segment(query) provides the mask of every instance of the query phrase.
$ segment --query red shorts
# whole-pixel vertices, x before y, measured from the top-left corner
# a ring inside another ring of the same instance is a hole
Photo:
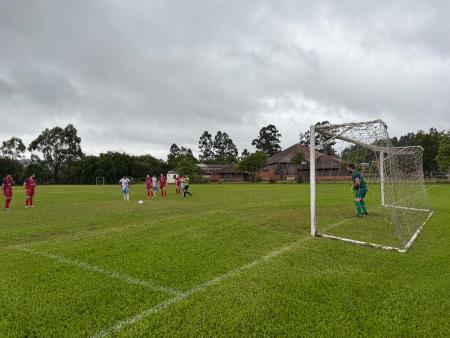
[[[4,193],[5,197],[8,198],[12,198],[13,194],[12,190],[5,190]]]
[[[147,191],[148,190],[152,190],[152,186],[146,186]]]
[[[26,196],[29,197],[34,197],[35,191],[33,190],[26,190]]]
[[[165,184],[164,186],[160,186],[160,190],[162,190],[166,188]]]

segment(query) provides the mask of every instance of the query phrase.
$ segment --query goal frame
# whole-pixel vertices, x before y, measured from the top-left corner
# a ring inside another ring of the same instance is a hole
[[[106,184],[106,180],[104,176],[100,176],[102,177],[96,177],[96,185],[104,185]]]
[[[378,119],[372,121],[347,123],[343,124],[331,124],[319,126],[311,125],[310,128],[310,209],[311,235],[317,237],[321,237],[333,239],[351,243],[359,245],[372,247],[385,250],[406,253],[415,241],[425,225],[433,215],[433,210],[427,209],[410,208],[392,205],[385,204],[385,187],[384,164],[389,157],[401,152],[407,151],[409,149],[418,148],[423,151],[423,148],[419,146],[401,147],[395,147],[394,153],[389,149],[373,145],[363,143],[343,136],[345,132],[355,127],[368,124],[378,123],[382,125],[387,129],[387,124],[383,121]],[[336,139],[338,139],[364,147],[373,151],[379,154],[380,181],[381,197],[381,207],[409,209],[416,211],[427,212],[428,216],[415,232],[405,245],[401,248],[363,241],[322,233],[318,231],[317,226],[316,193],[316,149]],[[316,133],[331,137],[329,139],[318,145],[315,144],[315,139]],[[329,132],[330,129],[342,128],[346,128],[341,133],[335,134]]]

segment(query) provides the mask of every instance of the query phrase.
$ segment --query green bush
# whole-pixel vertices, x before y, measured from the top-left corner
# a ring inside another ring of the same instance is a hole
[[[4,178],[7,174],[11,174],[16,182],[22,182],[22,181],[24,174],[24,170],[23,166],[19,161],[7,158],[0,158],[0,180]]]

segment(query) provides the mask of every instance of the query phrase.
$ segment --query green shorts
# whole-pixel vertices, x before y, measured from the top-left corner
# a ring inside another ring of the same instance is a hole
[[[365,196],[368,190],[369,189],[358,189],[355,193],[355,198],[365,199],[364,198]]]

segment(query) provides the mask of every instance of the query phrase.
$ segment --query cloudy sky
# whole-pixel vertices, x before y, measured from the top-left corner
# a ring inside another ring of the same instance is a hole
[[[29,142],[45,128],[73,123],[79,131],[84,152],[91,154],[112,150],[151,154],[164,159],[172,142],[196,149],[202,131],[226,131],[241,150],[246,147],[252,149],[251,142],[262,126],[273,122],[282,134],[282,146],[287,147],[298,141],[298,133],[307,129],[310,124],[327,119],[332,122],[359,121],[381,118],[388,123],[392,135],[432,127],[450,129],[450,1],[427,0],[370,1],[352,0],[329,1],[277,0],[270,1],[168,0],[117,1],[111,0],[0,0],[0,141],[16,135]]]

